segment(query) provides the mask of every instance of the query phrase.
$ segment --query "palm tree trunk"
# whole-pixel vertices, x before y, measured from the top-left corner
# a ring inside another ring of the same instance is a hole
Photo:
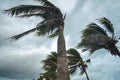
[[[84,69],[86,76],[87,80],[90,80],[87,73],[86,69]]]
[[[62,24],[59,28],[59,34],[57,47],[57,51],[58,55],[57,60],[57,80],[70,80],[68,68],[67,57],[66,52],[67,54],[66,50],[65,41],[63,33],[64,24]]]

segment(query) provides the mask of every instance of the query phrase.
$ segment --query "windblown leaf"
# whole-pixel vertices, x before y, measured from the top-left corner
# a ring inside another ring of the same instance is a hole
[[[13,36],[7,39],[17,40],[22,37],[24,36],[37,30],[37,26],[36,28],[31,29],[20,34]]]
[[[85,73],[84,68],[80,68],[80,75],[83,75]]]
[[[53,32],[57,27],[58,29],[59,21],[52,19],[50,20],[46,20],[45,22],[41,23],[40,23],[36,26],[40,28],[37,28],[37,35],[39,36],[43,36],[47,34],[47,32],[49,36],[49,33],[53,33],[54,34]]]
[[[80,59],[81,57],[78,51],[72,48],[70,49],[66,52],[70,55]]]
[[[106,28],[112,35],[113,38],[114,36],[114,30],[113,25],[107,18],[103,17],[104,18],[100,18],[99,21],[105,26],[103,27],[107,27]]]
[[[58,29],[47,37],[52,38],[53,38],[57,36],[58,36],[59,30]]]
[[[18,6],[11,8],[7,10],[3,10],[6,12],[4,13],[7,13],[12,16],[16,15],[17,16],[21,14],[26,14],[39,13],[52,12],[52,10],[50,8],[42,6],[32,5],[21,5],[19,6]]]
[[[75,73],[75,72],[77,69],[76,65],[75,67],[70,67],[69,70],[70,68],[69,72],[72,74]]]
[[[44,6],[49,7],[57,8],[57,7],[47,0],[34,0],[37,1],[43,4]]]
[[[91,59],[88,59],[84,62],[90,63],[91,61]]]
[[[95,23],[91,23],[87,25],[87,28],[82,31],[82,38],[84,38],[92,34],[102,34],[107,36],[107,34],[105,30],[100,27],[96,24]]]
[[[43,5],[44,6],[49,7],[53,9],[53,12],[56,12],[53,14],[54,16],[57,15],[57,17],[60,16],[58,17],[62,19],[63,16],[59,8],[58,8],[49,1],[47,0],[36,0],[34,1],[38,1],[42,3]]]

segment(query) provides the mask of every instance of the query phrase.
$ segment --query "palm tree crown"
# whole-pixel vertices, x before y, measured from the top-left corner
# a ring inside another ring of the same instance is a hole
[[[63,16],[60,10],[54,5],[47,0],[34,0],[40,2],[42,5],[41,6],[37,5],[21,5],[5,10],[5,13],[7,13],[12,16],[22,17],[22,18],[26,17],[30,17],[35,16],[44,18],[43,19],[43,21],[38,23],[36,27],[32,29],[29,30],[17,35],[10,37],[11,38],[15,40],[17,40],[25,35],[26,35],[32,32],[36,32],[39,36],[44,35],[46,35],[48,32],[49,37],[54,37],[58,35],[58,28],[61,23],[64,23],[62,22],[63,20]],[[52,34],[49,34],[50,33]]]
[[[69,69],[71,74],[72,74],[78,69],[76,68],[80,68],[80,72],[81,70],[80,74],[83,75],[85,72],[87,79],[88,80],[89,80],[89,79],[86,69],[88,67],[87,63],[90,63],[90,59],[88,59],[84,61],[81,56],[79,52],[75,49],[72,48],[67,51],[68,52],[68,56],[69,64],[68,62],[69,66]]]
[[[103,18],[98,19],[101,24],[103,24],[103,25],[106,29],[106,30],[102,28],[95,23],[91,23],[87,25],[87,28],[82,31],[82,38],[81,42],[77,45],[78,49],[79,47],[83,47],[86,49],[83,49],[83,51],[90,50],[91,54],[92,53],[97,50],[103,48],[109,50],[112,55],[116,55],[120,57],[120,53],[115,44],[119,41],[115,39],[114,34],[114,30],[113,25],[107,18],[103,17]],[[107,32],[111,33],[112,35],[110,36]]]
[[[41,73],[40,76],[41,77],[37,79],[39,80],[45,80],[43,79],[48,80],[56,80],[57,78],[57,69],[56,71],[57,67],[57,58],[58,54],[55,52],[51,52],[51,54],[49,54],[45,60],[42,60],[43,64],[44,62],[43,68],[45,71],[45,73]]]

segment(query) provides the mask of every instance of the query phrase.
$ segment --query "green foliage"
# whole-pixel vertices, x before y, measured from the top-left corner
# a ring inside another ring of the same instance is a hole
[[[33,1],[37,1],[41,3],[45,6],[47,7],[51,7],[56,8],[56,6],[52,4],[52,3],[47,0],[35,0]]]
[[[84,69],[88,68],[87,67],[87,63],[91,62],[90,61],[90,59],[89,59],[85,61],[83,60],[79,52],[75,49],[72,48],[67,51],[68,55],[69,65],[70,66],[69,69],[71,74],[75,73],[78,67],[82,70],[81,71],[80,74],[84,74]]]
[[[59,30],[57,28],[57,30],[52,33],[52,34],[47,37],[52,38],[53,38],[57,36],[58,36]]]
[[[37,30],[37,28],[32,28],[34,29],[31,29],[20,34],[10,37],[9,39],[17,40],[22,37],[29,34],[30,33],[31,33]]]
[[[62,22],[63,24],[63,16],[61,12],[57,7],[47,0],[36,0],[34,1],[38,1],[43,5],[38,6],[40,5],[20,5],[3,11],[6,13],[8,13],[8,15],[20,17],[24,18],[25,17],[29,18],[27,17],[37,16],[38,18],[38,16],[43,18],[43,21],[38,23],[36,27],[32,29],[17,35],[10,37],[11,39],[16,40],[17,40],[22,37],[32,32],[36,32],[38,36],[41,36],[48,35],[50,39],[51,38],[54,37],[58,35],[58,29],[61,24]]]
[[[57,68],[57,58],[58,54],[55,52],[51,52],[51,54],[49,54],[45,60],[42,60],[43,64],[44,62],[43,69],[46,71],[43,73],[41,73],[39,78],[37,79],[40,80],[38,79],[45,80],[43,79],[48,80],[56,80],[57,76],[56,74],[57,74],[56,70]]]
[[[115,44],[118,42],[114,37],[114,30],[113,25],[107,18],[103,17],[104,18],[97,19],[99,20],[101,24],[103,24],[107,30],[107,31],[112,33],[112,36],[109,36],[104,29],[97,25],[98,24],[92,23],[88,24],[87,27],[88,28],[85,28],[82,32],[82,39],[78,45],[77,44],[77,48],[83,48],[83,51],[89,50],[91,54],[92,53],[95,51],[103,48],[106,49],[111,52],[112,55],[116,55],[120,56],[120,53]]]
[[[87,25],[87,28],[82,31],[82,37],[84,38],[92,34],[102,34],[107,36],[107,35],[106,31],[96,24],[95,23],[91,23]]]
[[[44,61],[43,59],[42,61],[44,64],[43,69],[46,71],[43,73],[41,73],[39,78],[37,79],[40,80],[38,79],[43,78],[41,80],[45,79],[46,80],[56,80],[57,68],[57,58],[58,54],[55,52],[51,52]],[[83,70],[84,67],[86,70],[87,66],[87,63],[90,63],[90,59],[84,61],[81,56],[79,52],[75,49],[71,48],[72,49],[67,50],[68,55],[67,56],[68,60],[69,68],[70,73],[72,74],[76,72],[77,68],[80,68],[81,72],[80,73],[84,72],[84,68]]]
[[[114,37],[114,30],[113,25],[107,18],[103,17],[99,19],[99,22],[103,24],[106,29],[112,34],[112,37]]]

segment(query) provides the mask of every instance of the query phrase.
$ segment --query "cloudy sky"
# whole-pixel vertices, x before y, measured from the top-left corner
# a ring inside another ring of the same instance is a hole
[[[53,39],[49,39],[46,37],[37,37],[34,33],[24,37],[19,40],[15,42],[11,42],[7,40],[6,39],[11,36],[22,32],[34,27],[41,19],[34,17],[26,19],[17,18],[13,17],[13,18],[2,12],[2,10],[6,9],[22,4],[39,4],[31,0],[0,0],[0,80],[31,80],[34,78],[38,77],[40,72],[43,72],[42,67],[41,69],[42,63],[39,62],[44,59],[49,52],[54,51],[56,51],[56,42],[57,38]],[[116,37],[120,36],[119,30],[120,30],[120,2],[119,0],[51,0],[54,4],[60,8],[64,15],[66,12],[67,16],[65,22],[65,36],[67,47],[67,49],[73,47],[80,41],[80,37],[81,35],[80,31],[85,28],[85,26],[91,22],[95,21],[96,19],[104,16],[111,20],[114,26],[116,33]],[[91,80],[119,80],[120,78],[120,58],[112,56],[111,56],[109,52],[104,50],[97,50],[93,55],[89,56],[88,57],[88,52],[81,55],[85,58],[87,57],[92,58],[92,61],[90,65],[89,64],[88,73],[89,75]],[[79,70],[75,73],[77,74],[72,75],[71,80],[86,80],[85,76],[80,76],[79,74]],[[120,45],[118,42],[118,47],[120,47]]]

